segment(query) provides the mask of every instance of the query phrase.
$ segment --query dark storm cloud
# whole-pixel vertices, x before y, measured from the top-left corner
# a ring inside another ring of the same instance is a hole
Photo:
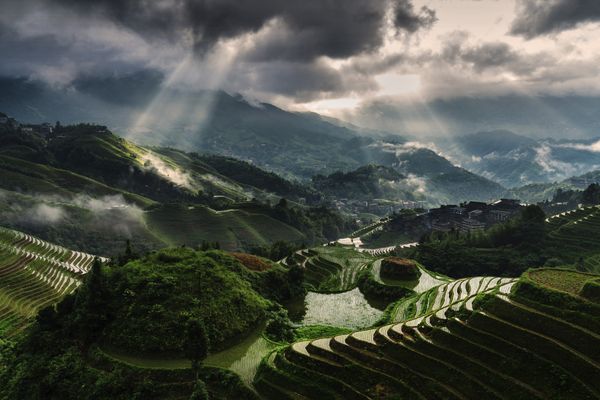
[[[385,19],[388,11],[393,11],[396,30],[413,33],[422,28],[430,27],[435,21],[435,11],[424,7],[417,12],[410,0],[307,0],[301,1],[263,0],[166,0],[160,1],[134,0],[51,0],[86,14],[93,13],[110,19],[145,36],[179,40],[190,36],[196,48],[202,52],[214,46],[219,40],[236,37],[246,33],[259,31],[268,21],[281,20],[286,28],[283,32],[275,32],[273,36],[264,38],[264,43],[258,43],[251,58],[257,60],[272,59],[307,60],[322,56],[344,58],[363,52],[375,49],[381,45]]]
[[[318,97],[319,94],[330,93],[338,93],[344,91],[344,83],[341,76],[334,70],[327,66],[319,63],[300,63],[274,62],[266,64],[260,66],[254,85],[265,91],[278,94],[293,96],[298,99],[311,98]]]
[[[468,42],[469,36],[463,32],[455,32],[448,37],[443,43],[443,47],[439,57],[444,61],[450,64],[458,64],[465,63],[471,65],[475,71],[480,72],[489,68],[504,66],[516,62],[519,58],[518,53],[512,49],[509,45],[503,42],[486,42],[471,46]]]
[[[469,43],[469,36],[463,32],[453,32],[443,43],[442,51],[438,54],[432,54],[422,60],[424,62],[434,62],[441,61],[456,68],[461,68],[465,74],[471,71],[475,73],[483,73],[489,70],[498,69],[524,77],[532,75],[539,69],[557,62],[547,53],[529,54],[521,53],[504,42],[486,42],[474,44]]]
[[[112,58],[111,50],[103,47],[87,48],[85,52],[78,48],[74,37],[67,39],[50,34],[31,35],[26,37],[21,37],[15,29],[0,22],[0,75],[8,76],[31,77],[38,79],[60,81],[66,78],[71,73],[70,68],[77,68],[78,72],[85,72],[89,74],[96,72],[95,62],[112,59],[112,69],[125,72],[134,70],[140,67],[123,59],[116,60]]]
[[[600,21],[600,0],[521,0],[518,6],[517,17],[514,21],[511,27],[511,33],[515,35],[519,35],[529,39],[538,36],[561,31],[573,28],[583,23],[589,22]]]
[[[435,11],[425,6],[420,9],[418,14],[415,12],[413,4],[410,0],[396,0],[394,8],[394,23],[397,28],[413,33],[423,28],[430,28],[437,20]]]

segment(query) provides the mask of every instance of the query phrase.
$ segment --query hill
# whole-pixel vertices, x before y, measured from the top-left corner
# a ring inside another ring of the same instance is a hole
[[[481,157],[491,153],[496,152],[501,154],[516,150],[522,147],[535,145],[536,140],[505,130],[497,130],[493,131],[485,131],[463,136],[458,138],[457,142],[463,150],[470,154]]]
[[[253,272],[230,255],[219,251],[199,252],[184,248],[162,250],[122,264],[94,264],[85,277],[83,285],[72,295],[68,295],[55,307],[43,308],[32,327],[24,333],[25,340],[13,351],[4,348],[2,353],[16,356],[2,359],[0,371],[0,396],[11,398],[105,398],[111,393],[122,399],[136,397],[178,399],[191,396],[196,379],[202,378],[215,398],[255,398],[236,376],[222,369],[206,367],[197,369],[197,377],[189,370],[192,345],[198,351],[214,353],[247,335],[267,318],[273,304],[268,298],[286,300],[297,288],[286,277],[288,271],[274,264],[264,272]],[[150,371],[124,364],[112,358],[114,353],[140,359],[147,355],[183,359],[183,366],[170,371]],[[73,371],[58,382],[52,376],[66,368]],[[35,377],[35,385],[22,384]],[[201,349],[199,342],[205,336]]]
[[[264,359],[255,382],[261,393],[267,398],[356,398],[400,397],[405,398],[566,398],[596,398],[599,387],[596,378],[600,356],[597,351],[600,325],[590,312],[598,312],[598,304],[579,297],[579,293],[568,294],[525,274],[517,284],[510,279],[474,278],[436,287],[419,298],[432,299],[430,303],[417,301],[410,316],[400,322],[365,331],[302,342],[274,351]],[[576,279],[585,282],[595,277],[579,274]],[[554,301],[549,305],[545,296],[551,297]],[[535,276],[544,274],[540,270]]]
[[[217,240],[224,249],[237,249],[268,245],[277,240],[300,243],[306,239],[305,235],[299,230],[264,213],[233,209],[216,211],[201,205],[166,205],[161,207],[150,210],[144,214],[144,220],[151,231],[170,245],[181,245],[196,246],[204,241],[210,242]]]
[[[393,200],[396,199],[415,200],[415,195],[416,187],[410,187],[406,180],[405,176],[392,168],[378,165],[371,164],[346,173],[342,172],[336,172],[327,176],[317,175],[312,178],[312,182],[316,189],[325,195],[330,197],[339,199],[343,198],[357,200],[369,200],[377,198]]]
[[[69,126],[56,125],[50,134],[33,131],[26,126],[3,124],[0,133],[0,189],[4,189],[0,207],[5,225],[33,233],[47,239],[75,248],[106,255],[117,255],[122,249],[127,238],[139,252],[143,252],[170,244],[198,246],[203,241],[221,241],[224,248],[235,250],[269,245],[278,240],[299,243],[335,239],[330,235],[345,229],[346,221],[339,216],[326,221],[336,227],[323,229],[326,214],[310,207],[320,203],[320,195],[310,188],[296,182],[292,182],[245,162],[227,157],[184,152],[169,148],[149,148],[137,145],[115,135],[104,126],[85,124]],[[294,209],[293,218],[269,205],[278,203],[283,195],[290,200],[290,210]],[[171,229],[174,220],[181,222],[185,229]],[[190,222],[195,222],[210,229],[197,230]],[[314,223],[305,223],[309,213]]]
[[[430,205],[457,203],[468,199],[485,201],[502,197],[506,192],[505,188],[491,180],[456,166],[449,161],[432,150],[418,147],[405,149],[395,154],[397,159],[394,163],[394,167],[403,174],[415,176],[426,186],[422,188]]]
[[[39,310],[57,303],[64,297],[74,292],[81,283],[83,275],[90,269],[94,256],[89,254],[73,251],[39,239],[24,233],[0,227],[0,295],[0,338],[11,338],[23,330],[30,323],[34,320]]]
[[[585,190],[590,184],[600,182],[600,171],[594,170],[582,175],[577,176],[573,176],[558,182],[532,184],[512,189],[511,191],[517,196],[527,202],[542,202],[548,200],[552,200],[553,197],[559,189],[564,191],[573,190]]]

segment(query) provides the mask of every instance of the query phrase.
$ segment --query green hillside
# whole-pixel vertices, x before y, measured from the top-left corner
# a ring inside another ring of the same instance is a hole
[[[108,398],[188,399],[197,379],[202,379],[214,399],[253,399],[257,396],[241,383],[240,378],[219,366],[232,357],[230,353],[242,346],[277,310],[274,299],[285,300],[301,288],[287,277],[287,270],[266,260],[260,260],[269,269],[259,272],[252,271],[230,254],[218,251],[201,252],[186,248],[170,248],[121,264],[112,263],[105,265],[96,262],[89,268],[90,256],[77,253],[63,255],[77,277],[85,272],[87,276],[71,285],[80,287],[71,295],[59,295],[42,285],[46,275],[40,275],[43,282],[36,285],[36,279],[26,275],[29,268],[11,263],[2,268],[3,273],[21,268],[2,289],[10,290],[10,298],[5,307],[13,307],[27,317],[32,317],[35,313],[24,314],[35,307],[46,306],[16,340],[17,346],[12,347],[4,331],[0,337],[0,398],[60,399]],[[24,236],[17,236],[12,247],[62,255],[64,249]],[[20,324],[11,314],[1,321],[13,331],[25,327],[26,319]],[[204,366],[189,370],[197,358],[204,359],[208,352],[210,357]],[[263,353],[259,351],[257,361],[249,365],[256,367]],[[8,237],[10,231],[1,231]],[[59,305],[51,306],[61,298]],[[264,345],[266,351],[273,346]]]
[[[214,398],[255,398],[245,385],[252,385],[262,399],[458,398],[543,399],[597,398],[600,388],[594,378],[600,370],[600,314],[598,275],[561,269],[538,269],[525,272],[520,278],[481,276],[453,280],[431,272],[417,262],[418,278],[405,281],[382,275],[380,258],[335,244],[300,251],[276,264],[215,251],[199,252],[185,247],[160,251],[122,265],[110,265],[93,271],[75,297],[69,297],[51,312],[45,312],[25,335],[28,339],[5,364],[5,373],[0,372],[1,393],[34,399],[50,387],[63,399],[85,395],[77,388],[92,384],[100,397],[118,389],[119,399],[144,393],[148,399],[184,399],[192,392],[191,361],[185,350],[187,320],[202,318],[212,348],[199,373]],[[290,300],[292,293],[299,294],[299,283],[312,291],[302,297],[307,314],[292,327],[293,336],[274,344],[260,333],[287,332],[285,318],[272,301]],[[1,235],[10,248],[40,252],[63,261],[74,257],[72,252],[5,229]],[[395,296],[384,312],[363,306],[364,297],[385,298],[392,292]],[[18,312],[34,315],[32,306],[21,298],[19,289],[10,302]],[[9,315],[6,332],[18,332],[29,319],[14,323]],[[50,302],[59,300],[60,295],[45,289],[33,289]],[[12,281],[28,288],[33,279],[20,274]],[[355,332],[337,326],[323,326],[325,321],[336,321],[342,326],[365,327]],[[67,376],[63,387],[55,380],[71,367],[78,371]],[[89,266],[90,256],[80,256],[82,273]],[[551,222],[559,226],[570,223],[556,220]],[[81,275],[72,266],[74,279]],[[344,319],[365,319],[366,323]],[[8,270],[15,263],[7,260]]]
[[[4,225],[38,235],[44,239],[98,254],[115,256],[122,251],[125,241],[130,240],[136,251],[143,253],[169,244],[198,246],[202,241],[219,242],[225,249],[240,250],[269,246],[277,241],[314,243],[334,239],[341,233],[351,229],[355,226],[336,212],[320,208],[310,209],[311,205],[318,204],[320,196],[313,190],[242,161],[215,155],[203,155],[167,148],[151,148],[139,146],[116,135],[101,125],[80,124],[69,126],[57,125],[48,138],[4,124],[0,133],[0,189],[4,189],[0,203],[0,217]],[[275,207],[284,195],[289,199],[289,207]],[[246,205],[252,199],[252,207]]]
[[[57,303],[65,296],[73,292],[81,283],[82,276],[90,269],[94,256],[88,254],[74,251],[46,242],[27,234],[4,228],[0,228],[0,337],[9,338],[21,331],[24,327],[36,317],[38,311],[43,308]]]
[[[280,240],[300,243],[306,239],[304,235],[296,229],[267,215],[232,209],[220,211],[216,211],[201,205],[166,205],[148,211],[143,215],[148,228],[167,243],[173,245],[182,245],[197,246],[204,241],[218,241],[222,248],[232,250],[249,247],[253,245],[266,245],[275,241]]]
[[[490,278],[471,278],[432,289],[424,296],[429,301],[418,301],[407,319],[401,318],[397,323],[370,330],[332,337],[300,342],[273,352],[264,359],[255,381],[256,386],[265,398],[280,399],[308,398],[321,399],[411,398],[428,399],[440,398],[473,399],[483,398],[514,399],[550,398],[563,399],[591,399],[599,397],[600,387],[597,378],[600,368],[600,325],[597,317],[600,305],[580,297],[581,293],[568,294],[533,280],[526,274],[516,284],[512,279]],[[581,273],[580,280],[586,281],[593,277]],[[549,304],[546,297],[552,298],[553,302]]]
[[[83,194],[91,196],[102,196],[119,195],[129,202],[141,207],[146,207],[156,203],[145,197],[112,187],[88,177],[66,170],[47,165],[35,163],[8,156],[0,156],[0,173],[2,177],[0,181],[0,188],[12,191],[16,191],[34,194],[42,194],[52,196],[61,196],[67,198],[71,198],[79,194]]]
[[[574,265],[581,269],[582,267],[593,272],[600,272],[600,238],[598,234],[600,227],[600,207],[596,206],[582,208],[569,212],[562,213],[552,217],[547,220],[547,224],[549,231],[547,239],[547,247],[549,252],[558,260],[562,263]]]

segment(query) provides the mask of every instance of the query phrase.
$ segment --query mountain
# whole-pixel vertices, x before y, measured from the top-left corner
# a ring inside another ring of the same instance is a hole
[[[500,130],[477,133],[437,142],[443,153],[456,163],[475,173],[486,177],[508,187],[516,187],[534,183],[548,183],[563,180],[572,176],[584,174],[593,170],[600,168],[600,155],[597,138],[576,140],[572,139],[534,139],[513,133],[509,131]]]
[[[591,184],[600,182],[600,170],[595,170],[579,176],[574,176],[558,182],[548,183],[531,184],[516,188],[511,189],[511,192],[517,197],[527,202],[533,203],[542,202],[547,200],[551,200],[558,190],[572,190],[581,191],[585,189]]]
[[[485,131],[459,137],[456,142],[460,145],[461,149],[469,154],[481,157],[494,152],[503,153],[507,153],[520,148],[535,145],[536,140],[505,130],[496,130],[494,131]]]
[[[386,199],[396,199],[415,200],[416,187],[410,187],[406,182],[406,176],[392,168],[379,165],[371,164],[346,173],[342,172],[336,172],[327,176],[317,175],[313,177],[312,182],[316,189],[325,195],[334,198],[359,200]]]
[[[495,130],[499,129],[523,133],[533,138],[590,138],[600,135],[600,124],[597,117],[597,110],[600,106],[600,97],[593,95],[547,95],[513,94],[486,96],[479,96],[452,94],[452,96],[442,98],[426,99],[421,102],[402,101],[394,98],[379,98],[364,104],[344,116],[351,122],[355,124],[417,137],[431,136],[440,139],[447,137],[457,137],[466,133]]]
[[[346,173],[338,172],[326,176],[320,175],[313,177],[313,186],[327,197],[335,200],[343,199],[342,204],[350,200],[351,202],[380,200],[388,204],[394,209],[404,208],[410,203],[418,202],[423,205],[437,206],[441,204],[459,203],[471,199],[484,201],[501,198],[508,193],[503,187],[496,183],[453,165],[447,160],[428,149],[418,149],[399,154],[393,167],[371,164]],[[382,209],[385,214],[389,207]]]
[[[163,88],[161,78],[148,72],[118,77],[96,78],[82,78],[67,88],[51,87],[40,82],[18,79],[0,78],[0,109],[19,120],[34,123],[59,120],[64,124],[87,122],[105,125],[138,143],[185,149],[205,153],[210,152],[250,161],[270,170],[305,178],[317,173],[355,168],[368,162],[368,155],[363,154],[370,141],[361,138],[352,130],[310,115],[289,112],[269,104],[253,102],[238,95],[231,95],[221,91],[192,91]]]
[[[204,242],[218,242],[226,249],[248,249],[258,246],[267,246],[281,240],[299,244],[303,242],[319,242],[336,239],[340,233],[354,229],[344,217],[319,206],[321,196],[312,189],[298,183],[288,181],[274,174],[242,161],[215,155],[203,155],[166,148],[151,148],[140,146],[115,135],[104,126],[85,124],[66,126],[58,124],[50,135],[38,133],[46,126],[0,124],[0,214],[3,224],[73,248],[105,255],[114,255],[121,251],[127,238],[138,251],[143,252],[167,245],[198,245]],[[284,205],[277,205],[282,197],[289,199]]]

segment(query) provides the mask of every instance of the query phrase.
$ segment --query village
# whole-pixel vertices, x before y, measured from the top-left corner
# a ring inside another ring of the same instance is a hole
[[[494,225],[507,221],[520,214],[524,206],[518,199],[501,199],[490,203],[475,201],[465,202],[458,205],[445,205],[427,210],[423,209],[404,209],[394,213],[375,224],[380,226],[379,230],[395,232],[406,237],[417,238],[429,232],[457,232],[465,234],[480,232]]]

